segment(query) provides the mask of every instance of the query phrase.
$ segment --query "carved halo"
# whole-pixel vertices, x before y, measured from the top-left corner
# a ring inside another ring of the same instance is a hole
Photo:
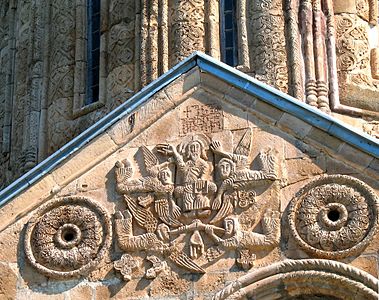
[[[292,234],[299,246],[308,253],[316,257],[332,259],[337,259],[358,254],[368,245],[377,231],[378,213],[378,198],[374,191],[367,185],[361,181],[352,177],[343,175],[325,175],[317,178],[302,188],[291,202],[289,206],[289,223]]]
[[[30,263],[34,267],[40,272],[47,276],[57,278],[65,278],[76,277],[87,274],[95,268],[103,258],[106,251],[110,248],[112,238],[110,217],[104,208],[95,202],[85,197],[67,197],[50,201],[41,207],[28,222],[25,235],[24,247],[26,256]]]

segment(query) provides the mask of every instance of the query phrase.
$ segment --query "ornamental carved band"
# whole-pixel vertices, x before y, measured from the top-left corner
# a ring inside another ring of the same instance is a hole
[[[43,274],[49,277],[60,278],[66,278],[77,277],[88,274],[90,271],[94,270],[104,257],[110,246],[112,241],[111,228],[111,222],[107,212],[99,204],[85,197],[68,197],[60,199],[53,200],[42,206],[29,221],[27,225],[24,244],[26,257],[33,267]]]
[[[290,204],[289,209],[289,223],[292,234],[299,246],[310,255],[321,258],[338,259],[359,254],[368,244],[373,238],[377,230],[378,216],[378,199],[375,193],[369,186],[357,179],[343,175],[333,175],[329,176],[322,176],[315,179],[300,190]]]
[[[280,213],[267,208],[261,221],[263,233],[252,232],[252,228],[242,230],[240,224],[240,215],[255,205],[257,190],[266,189],[277,179],[276,153],[271,148],[261,152],[257,159],[262,164],[259,170],[250,169],[249,155],[252,142],[252,132],[248,128],[244,133],[233,153],[224,151],[221,143],[216,140],[210,141],[208,137],[202,134],[185,136],[179,145],[158,144],[152,150],[142,145],[137,152],[144,159],[134,162],[127,160],[117,162],[115,168],[117,191],[122,194],[126,204],[126,210],[115,214],[115,228],[118,245],[124,253],[120,260],[114,263],[115,269],[120,271],[125,280],[130,280],[133,269],[138,268],[138,261],[132,257],[145,251],[147,259],[154,267],[146,271],[146,278],[153,278],[160,272],[171,266],[192,273],[205,273],[205,266],[209,266],[230,252],[236,252],[236,261],[243,269],[250,269],[253,265],[256,251],[269,251],[278,245],[280,237]],[[138,167],[145,170],[146,176],[137,177],[133,176],[134,170]]]

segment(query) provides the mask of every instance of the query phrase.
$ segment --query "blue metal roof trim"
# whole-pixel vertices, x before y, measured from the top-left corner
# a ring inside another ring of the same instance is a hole
[[[122,118],[132,113],[141,105],[142,105],[154,94],[197,65],[203,72],[207,72],[256,97],[280,109],[297,117],[302,120],[331,134],[359,149],[379,159],[379,143],[372,137],[359,131],[320,111],[245,74],[200,52],[194,52],[194,53],[156,80],[151,83],[133,96],[126,102],[114,110],[109,113],[97,122],[25,174],[0,192],[0,207],[17,195],[36,182],[46,174],[72,154],[76,152],[93,139],[105,131]]]
[[[273,106],[298,118],[311,125],[321,129],[355,147],[379,159],[379,142],[375,138],[356,129],[323,112],[280,91],[257,80],[237,70],[202,53],[198,53],[198,65],[202,71],[208,72],[215,76],[248,93]]]

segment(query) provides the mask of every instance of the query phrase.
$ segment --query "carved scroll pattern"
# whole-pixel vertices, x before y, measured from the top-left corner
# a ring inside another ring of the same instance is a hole
[[[135,61],[135,21],[131,21],[127,23],[122,22],[113,26],[109,33],[109,47],[108,52],[110,53],[109,62],[109,67],[110,73],[108,76],[108,85],[107,83],[108,92],[112,98],[119,101],[123,101],[130,97],[135,89],[135,71],[134,67]]]
[[[47,105],[48,113],[48,118],[46,126],[48,128],[47,137],[47,144],[49,145],[48,154],[53,152],[75,136],[79,130],[67,122],[71,119],[74,90],[74,76],[75,50],[75,37],[74,33],[75,27],[75,7],[73,2],[64,2],[57,0],[51,2],[51,25],[50,32],[50,51],[49,76],[48,101]]]
[[[241,229],[238,215],[250,208],[256,201],[256,187],[268,187],[277,177],[276,151],[269,149],[262,151],[257,158],[261,163],[261,169],[252,171],[249,167],[249,157],[252,136],[250,128],[243,135],[233,153],[224,151],[220,142],[210,140],[204,135],[187,135],[179,145],[159,144],[152,150],[144,146],[139,149],[144,161],[146,176],[138,178],[133,177],[134,163],[127,160],[117,162],[115,168],[117,191],[123,195],[127,209],[116,213],[115,227],[118,244],[121,250],[131,255],[142,250],[146,251],[156,268],[155,272],[166,268],[166,262],[194,273],[205,273],[204,265],[212,263],[229,251],[234,251],[238,254],[237,263],[245,269],[249,269],[254,265],[255,251],[269,251],[278,245],[280,236],[280,212],[269,209],[262,213],[262,233]],[[213,162],[207,158],[207,152],[212,151],[218,159],[214,173],[219,180],[213,181]],[[123,272],[122,258],[114,264],[116,269]]]
[[[374,191],[364,183],[352,177],[341,175],[332,175],[330,176],[323,176],[314,180],[303,188],[292,201],[289,207],[289,222],[291,231],[297,243],[308,253],[317,257],[331,259],[342,258],[360,253],[368,244],[372,239],[377,230],[378,208],[378,199]]]
[[[337,65],[338,71],[343,72],[357,70],[364,70],[368,68],[369,64],[369,59],[368,38],[366,28],[358,20],[355,16],[345,15],[335,17],[336,21],[337,37],[337,55],[338,53]]]
[[[379,86],[376,80],[372,79],[371,71],[375,72],[375,67],[371,70],[370,65],[370,52],[368,39],[367,24],[357,16],[353,15],[344,14],[342,15],[336,15],[337,42],[336,46],[337,52],[337,62],[338,74],[340,85],[340,89],[341,99],[349,99],[348,91],[352,89],[347,86],[355,86],[355,89],[367,89],[375,92]],[[375,64],[375,55],[371,56],[373,66]],[[373,49],[374,55],[377,49]]]
[[[171,66],[173,66],[191,54],[194,50],[205,52],[205,15],[204,6],[205,8],[204,0],[176,0],[171,12],[172,23],[171,24],[171,39],[176,42],[171,44]]]

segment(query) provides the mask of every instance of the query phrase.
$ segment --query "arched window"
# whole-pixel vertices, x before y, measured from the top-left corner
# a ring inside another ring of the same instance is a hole
[[[87,73],[86,94],[85,105],[86,105],[99,101],[99,81],[100,59],[100,0],[88,0],[87,3]]]
[[[221,57],[222,61],[231,66],[237,66],[238,62],[238,55],[237,51],[238,47],[237,25],[236,4],[236,0],[221,0],[220,12],[221,32]]]

